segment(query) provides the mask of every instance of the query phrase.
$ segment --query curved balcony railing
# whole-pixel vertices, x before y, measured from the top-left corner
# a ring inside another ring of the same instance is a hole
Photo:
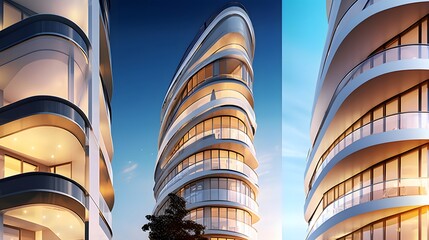
[[[0,200],[2,201],[1,210],[34,203],[55,204],[67,208],[75,212],[83,221],[85,218],[85,213],[87,193],[83,187],[73,180],[57,174],[42,172],[32,172],[28,173],[24,173],[0,179]]]
[[[211,101],[212,101],[212,94],[211,92],[197,99],[191,104],[181,111],[177,113],[177,108],[174,113],[174,115],[169,119],[170,123],[169,123],[167,128],[171,129],[172,128],[182,120],[189,115],[189,113],[194,111],[203,106]],[[248,102],[245,95],[238,91],[230,89],[225,89],[220,91],[216,92],[216,95],[217,99],[226,97],[224,96],[218,96],[223,94],[223,92],[232,91],[237,93],[237,95],[230,94],[228,97],[234,96],[238,99]],[[248,111],[248,114],[254,119],[255,117],[254,112]],[[240,80],[238,80],[234,78],[228,78],[228,79],[237,81],[238,82],[243,82]],[[162,136],[162,138],[164,138],[167,131],[166,130]],[[188,99],[186,97],[184,100]]]
[[[202,190],[194,192],[191,194],[185,194],[184,199],[186,200],[187,204],[191,204],[200,202],[211,201],[226,201],[239,203],[247,207],[253,211],[258,212],[259,206],[254,199],[247,195],[236,191],[225,189],[205,189],[207,190]]]
[[[402,60],[411,59],[429,59],[429,45],[425,44],[411,44],[407,45],[402,45],[387,49],[381,52],[375,54],[371,56],[359,64],[346,74],[337,87],[335,91],[332,99],[334,100],[342,89],[351,81],[363,73],[373,68],[386,63]],[[331,103],[329,106],[333,105]]]
[[[174,184],[185,177],[185,176],[189,176],[199,172],[205,171],[216,170],[230,170],[239,172],[245,175],[249,178],[256,184],[258,183],[258,178],[256,172],[250,167],[243,162],[233,159],[227,159],[227,168],[213,168],[211,159],[206,159],[196,163],[189,166],[185,168],[170,180],[163,186],[160,186],[160,195],[167,189]]]
[[[100,192],[99,201],[99,209],[107,223],[112,227],[112,215],[111,211],[101,193]]]
[[[197,217],[196,222],[202,224],[206,226],[206,228],[205,232],[212,230],[215,231],[224,231],[235,232],[241,234],[242,234],[248,237],[248,239],[257,239],[257,232],[255,228],[254,228],[250,225],[240,221],[235,220],[233,224],[231,224],[232,219],[218,217],[208,218],[210,217],[206,217],[204,218],[198,218]],[[215,219],[216,223],[212,223],[214,222]]]
[[[77,44],[88,57],[89,47],[90,49],[90,43],[84,32],[74,23],[66,18],[55,15],[47,14],[39,14],[27,18],[1,31],[0,32],[0,52],[10,47],[33,37],[41,35],[53,35],[65,38]]]
[[[0,125],[22,118],[32,115],[43,113],[48,113],[63,116],[68,118],[77,124],[81,129],[84,133],[87,127],[91,126],[83,111],[73,104],[68,101],[61,98],[49,96],[35,96],[33,97],[29,97],[0,108]]]
[[[392,131],[400,129],[429,129],[429,112],[406,112],[404,113],[399,113],[387,116],[376,120],[366,124],[347,135],[333,147],[327,155],[322,155],[326,158],[321,157],[318,162],[314,173],[310,181],[310,189],[311,189],[315,181],[326,166],[338,153],[351,144],[358,140],[368,136],[384,132]]]
[[[332,217],[341,212],[354,206],[371,201],[376,200],[401,196],[426,195],[429,193],[429,178],[408,178],[406,179],[402,178],[375,183],[350,192],[337,199],[328,205],[321,213],[318,217],[314,217],[309,223],[308,231],[308,235],[310,234],[322,224]],[[318,205],[322,207],[322,204]]]
[[[346,74],[344,78],[339,83],[336,88],[322,120],[321,126],[323,125],[330,110],[339,93],[349,83],[353,80],[360,75],[373,68],[381,65],[387,63],[401,60],[412,59],[429,59],[429,44],[411,44],[409,45],[403,45],[391,48],[378,53],[371,56],[359,64]],[[317,139],[321,129],[320,127],[316,135],[316,139]],[[314,150],[312,147],[310,151]]]
[[[201,133],[194,136],[188,140],[174,152],[175,153],[171,156],[169,161],[179,154],[184,149],[190,145],[204,138],[212,136],[216,139],[230,139],[237,140],[243,142],[249,147],[253,154],[255,151],[253,143],[249,136],[244,132],[238,129],[230,128],[215,128],[208,131],[205,131]],[[228,134],[222,134],[223,131],[228,131]]]

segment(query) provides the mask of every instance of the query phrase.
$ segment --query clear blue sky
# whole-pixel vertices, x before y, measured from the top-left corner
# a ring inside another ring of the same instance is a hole
[[[160,112],[163,99],[176,68],[183,54],[204,21],[228,1],[223,0],[213,1],[190,0],[182,1],[159,1],[155,0],[135,1],[127,1],[111,0],[112,4],[110,20],[111,24],[111,46],[114,82],[112,109],[113,119],[112,128],[115,151],[113,162],[115,197],[115,204],[113,212],[114,239],[121,240],[147,239],[147,235],[141,231],[141,226],[146,223],[145,215],[152,213],[154,204],[153,191],[153,172],[157,154],[157,144],[160,121]],[[257,226],[261,240],[270,239],[280,239],[281,229],[281,190],[281,87],[281,0],[256,1],[242,1],[247,9],[255,30],[256,40],[256,50],[254,62],[255,82],[254,87],[255,109],[258,127],[255,139],[255,146],[260,164],[258,171],[260,177],[260,193],[259,197],[261,220]]]
[[[282,98],[283,102],[282,109],[282,126],[283,134],[282,149],[283,170],[282,174],[283,190],[283,240],[305,240],[307,226],[303,216],[303,207],[305,202],[303,179],[307,154],[310,144],[309,131],[314,92],[327,30],[326,0],[284,0],[282,8],[283,15],[282,24],[282,42],[283,46],[282,61],[283,69]]]

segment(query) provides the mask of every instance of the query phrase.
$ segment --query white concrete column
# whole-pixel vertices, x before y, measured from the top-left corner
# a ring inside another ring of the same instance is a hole
[[[100,85],[99,78],[99,23],[100,16],[99,18],[100,9],[99,0],[89,0],[89,10],[88,14],[89,18],[89,38],[92,47],[89,51],[89,67],[88,82],[89,86],[88,97],[89,119],[93,129],[88,129],[87,140],[86,176],[87,190],[90,196],[88,200],[88,210],[86,218],[86,225],[87,223],[85,238],[86,240],[103,239],[105,234],[100,227],[99,222],[99,208],[98,210],[100,192],[99,187],[99,158],[100,158],[98,141],[100,133],[99,128],[99,111],[99,89]]]

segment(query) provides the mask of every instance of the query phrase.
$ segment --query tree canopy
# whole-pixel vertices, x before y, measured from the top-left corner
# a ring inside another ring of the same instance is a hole
[[[165,209],[165,214],[156,216],[154,215],[147,215],[146,218],[149,222],[149,223],[143,225],[142,230],[145,231],[149,231],[149,239],[152,240],[209,240],[203,236],[205,227],[191,220],[184,220],[185,216],[190,212],[186,208],[186,201],[182,198],[172,193],[168,195],[169,199],[169,204],[166,210]]]

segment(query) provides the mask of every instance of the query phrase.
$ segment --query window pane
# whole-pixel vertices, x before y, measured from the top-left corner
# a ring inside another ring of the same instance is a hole
[[[428,25],[427,19],[426,18],[423,22],[422,20],[421,27],[422,38],[421,41],[423,43],[428,43],[427,38],[428,33],[427,29],[427,25]]]
[[[37,166],[29,163],[23,162],[23,173],[30,172],[34,172],[38,170]]]
[[[418,151],[416,150],[409,153],[405,154],[401,157],[401,178],[417,178],[418,176]]]
[[[19,233],[20,231],[18,229],[10,228],[11,227],[4,226],[3,239],[19,239],[20,235]]]
[[[386,222],[386,239],[393,240],[397,240],[398,238],[398,232],[399,228],[398,223],[398,219],[399,218],[395,217],[391,219],[388,219]]]
[[[401,112],[418,111],[418,93],[417,89],[415,89],[401,96]]]
[[[213,64],[210,64],[206,66],[205,69],[205,77],[206,79],[212,77],[213,75]]]
[[[71,178],[71,163],[67,164],[66,164],[58,166],[55,167],[56,174],[58,174],[66,177]]]
[[[4,177],[7,177],[19,174],[21,173],[21,161],[19,160],[6,155],[5,154],[4,160],[5,162]]]
[[[418,25],[408,31],[402,36],[401,37],[401,45],[410,44],[414,44],[419,43],[419,36]]]
[[[401,239],[407,239],[411,240],[418,239],[418,214],[418,210],[417,210],[402,214],[401,215],[401,229],[400,233]]]
[[[427,177],[428,175],[428,164],[427,162],[428,158],[427,154],[428,156],[427,146],[421,148],[421,170],[420,168],[421,173],[421,177]]]
[[[379,240],[384,239],[383,236],[384,235],[383,232],[383,222],[378,222],[380,223],[375,223],[373,226],[373,239],[375,240],[375,239]],[[406,237],[405,239],[407,239]]]
[[[5,2],[4,5],[4,12],[3,27],[5,28],[14,24],[20,21],[21,19],[21,12],[17,9],[11,5]]]

